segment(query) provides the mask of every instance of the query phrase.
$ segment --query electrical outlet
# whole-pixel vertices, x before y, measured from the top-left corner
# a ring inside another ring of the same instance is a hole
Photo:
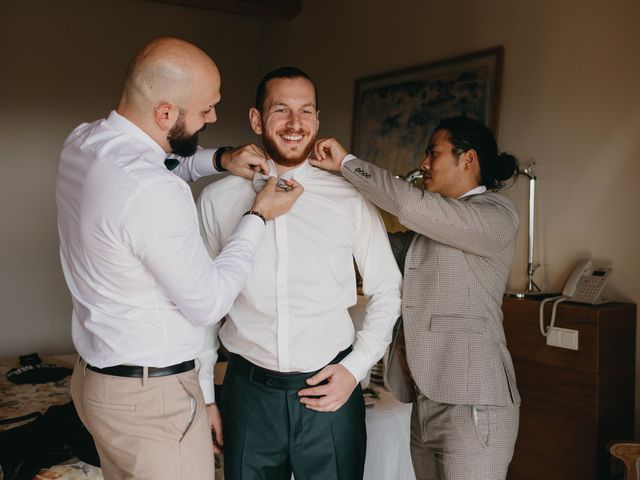
[[[547,345],[574,350],[578,350],[579,330],[568,329],[557,327],[553,327],[547,338]]]

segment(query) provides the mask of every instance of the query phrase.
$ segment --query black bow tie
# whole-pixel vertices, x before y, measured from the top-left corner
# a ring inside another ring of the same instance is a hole
[[[170,171],[174,169],[180,164],[180,160],[173,158],[169,158],[171,157],[165,159],[164,163],[166,168]]]

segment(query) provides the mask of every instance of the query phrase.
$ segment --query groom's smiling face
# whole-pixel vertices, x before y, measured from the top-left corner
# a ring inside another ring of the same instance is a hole
[[[305,78],[301,77],[293,78],[275,78],[268,81],[266,87],[266,94],[262,112],[253,107],[250,112],[250,118],[252,127],[256,133],[262,135],[264,147],[270,158],[278,164],[289,167],[295,166],[307,159],[314,145],[319,126],[319,113],[316,106],[316,93],[313,84]]]

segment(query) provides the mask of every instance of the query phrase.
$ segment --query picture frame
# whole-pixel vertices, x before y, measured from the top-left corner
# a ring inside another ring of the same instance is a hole
[[[421,165],[431,132],[441,119],[458,115],[465,115],[482,121],[497,135],[504,54],[504,47],[496,47],[385,73],[356,79],[355,84],[351,151],[354,155],[391,171],[394,175],[403,176]]]

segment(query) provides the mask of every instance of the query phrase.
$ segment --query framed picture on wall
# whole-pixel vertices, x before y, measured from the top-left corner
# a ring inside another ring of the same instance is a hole
[[[388,169],[395,175],[404,175],[418,167],[423,159],[430,135],[440,119],[457,115],[465,115],[482,121],[497,134],[500,93],[504,51],[502,46],[377,75],[362,78],[355,80],[355,92],[351,150],[356,156]]]

